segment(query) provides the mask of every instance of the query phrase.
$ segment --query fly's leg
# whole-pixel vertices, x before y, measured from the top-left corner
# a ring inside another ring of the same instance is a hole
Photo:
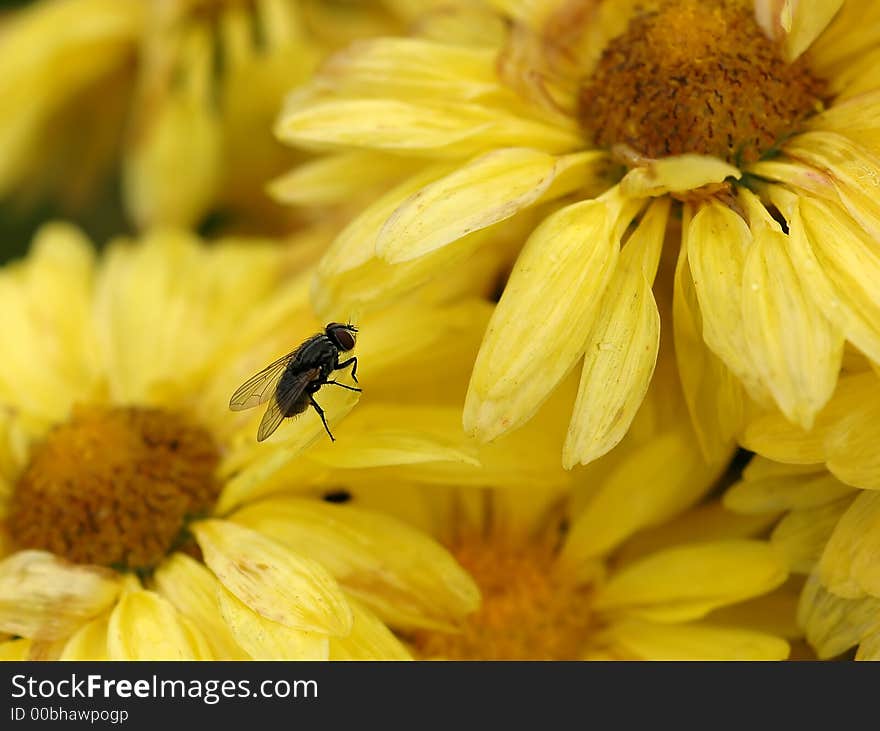
[[[319,415],[322,421],[324,427],[327,433],[331,440],[335,442],[335,439],[332,434],[328,426],[326,419],[324,410],[318,405],[314,398],[310,392],[309,399],[311,404]]]
[[[356,376],[357,366],[357,357],[352,357],[342,363],[338,363],[334,370],[338,370],[346,368],[348,365],[352,365],[351,376],[354,382],[358,384],[358,380]]]
[[[362,392],[363,389],[351,386],[338,382],[334,380],[330,380],[325,382],[325,384],[330,385],[336,385],[348,390],[358,392]]]

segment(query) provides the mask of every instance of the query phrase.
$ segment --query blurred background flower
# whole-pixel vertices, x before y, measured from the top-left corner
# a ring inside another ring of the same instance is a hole
[[[270,130],[284,94],[307,79],[324,54],[356,37],[399,28],[403,20],[379,3],[374,5],[316,0],[39,0],[15,5],[0,18],[0,56],[4,69],[0,93],[0,210],[10,236],[4,238],[3,259],[12,254],[14,237],[24,243],[41,220],[60,214],[81,224],[102,244],[111,235],[160,224],[201,228],[206,233],[236,230],[255,234],[285,232],[300,220],[265,194],[265,183],[303,157],[275,141]]]

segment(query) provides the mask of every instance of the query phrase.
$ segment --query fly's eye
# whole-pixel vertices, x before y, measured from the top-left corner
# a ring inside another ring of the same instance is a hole
[[[345,351],[353,349],[355,345],[355,335],[347,329],[340,328],[334,331],[334,336],[340,348]]]

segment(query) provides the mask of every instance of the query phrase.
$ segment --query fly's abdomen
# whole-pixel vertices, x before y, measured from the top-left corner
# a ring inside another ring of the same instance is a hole
[[[320,375],[321,370],[317,368],[304,369],[295,361],[290,363],[280,378],[276,390],[275,397],[281,411],[285,417],[290,417],[301,413],[307,409],[309,402],[310,387]]]
[[[288,406],[284,413],[284,417],[291,417],[299,414],[305,411],[309,404],[308,394],[302,394],[298,399]]]

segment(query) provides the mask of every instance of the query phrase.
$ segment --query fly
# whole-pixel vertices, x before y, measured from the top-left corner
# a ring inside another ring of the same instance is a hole
[[[331,441],[336,441],[328,426],[324,411],[315,400],[314,395],[325,384],[335,385],[359,393],[362,389],[340,383],[329,379],[333,372],[351,366],[351,376],[356,384],[357,357],[351,357],[339,363],[339,354],[354,349],[357,329],[352,325],[332,322],[328,324],[323,332],[313,335],[294,350],[271,364],[248,380],[237,389],[230,399],[229,408],[234,411],[246,410],[269,401],[269,405],[259,426],[257,440],[262,441],[269,437],[278,427],[284,418],[293,417],[303,412],[311,405],[319,415]]]

